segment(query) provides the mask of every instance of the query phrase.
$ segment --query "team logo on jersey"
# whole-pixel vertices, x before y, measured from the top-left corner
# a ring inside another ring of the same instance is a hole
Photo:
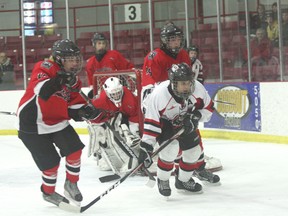
[[[43,68],[50,69],[53,65],[53,64],[47,61],[43,61],[41,64],[42,69]]]
[[[148,60],[151,60],[156,56],[157,52],[155,51],[151,51],[148,57]]]
[[[146,74],[150,76],[152,76],[152,71],[150,67],[146,67]]]
[[[48,77],[47,74],[43,73],[39,73],[38,75],[37,73],[37,78],[38,80],[42,80],[43,78],[47,78]]]

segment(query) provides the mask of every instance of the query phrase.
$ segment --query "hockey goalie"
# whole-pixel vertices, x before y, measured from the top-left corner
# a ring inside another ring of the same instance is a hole
[[[136,155],[138,155],[138,151],[140,139],[139,134],[138,112],[139,112],[137,95],[136,96],[126,87],[121,84],[119,78],[115,77],[110,77],[103,83],[103,89],[100,94],[92,99],[92,103],[96,109],[102,110],[101,114],[91,121],[89,122],[88,129],[90,137],[88,156],[94,155],[99,161],[99,166],[100,170],[112,170],[114,173],[119,174],[125,172],[134,167],[137,166],[137,162]]]

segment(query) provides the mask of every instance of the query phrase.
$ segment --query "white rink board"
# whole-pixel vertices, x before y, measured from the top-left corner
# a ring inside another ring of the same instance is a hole
[[[262,131],[256,133],[259,134],[281,136],[287,137],[288,128],[287,124],[288,120],[288,115],[286,115],[288,104],[288,87],[287,82],[269,82],[265,83],[260,83],[261,110],[262,126]],[[18,91],[0,91],[0,111],[6,111],[15,112],[17,108],[18,103],[24,92],[22,89]],[[1,118],[0,125],[0,130],[15,130],[15,117],[1,114],[0,117]],[[75,128],[80,129],[86,128],[86,122],[80,122],[82,123],[71,121],[71,123]],[[86,93],[90,90],[87,88],[82,89]],[[206,129],[200,125],[200,126],[201,131]]]

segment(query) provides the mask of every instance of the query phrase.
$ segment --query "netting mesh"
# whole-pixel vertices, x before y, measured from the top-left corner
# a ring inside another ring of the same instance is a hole
[[[130,91],[134,93],[135,95],[140,95],[140,91],[139,94],[138,93],[139,89],[141,89],[140,75],[138,71],[125,71],[121,72],[117,71],[113,71],[109,72],[103,72],[94,74],[93,85],[94,93],[95,95],[99,94],[102,89],[103,89],[103,85],[108,77],[115,77],[119,78],[122,85],[127,87]]]

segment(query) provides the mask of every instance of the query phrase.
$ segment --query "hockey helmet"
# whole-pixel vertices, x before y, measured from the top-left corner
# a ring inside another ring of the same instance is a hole
[[[92,41],[93,46],[95,46],[96,42],[97,41],[101,40],[102,41],[108,41],[106,37],[103,33],[100,33],[96,32],[93,36]]]
[[[195,62],[196,58],[197,59],[199,55],[199,48],[195,45],[193,45],[189,47],[188,46],[187,51],[192,62],[192,63]],[[191,57],[190,54],[191,50],[192,51],[196,52],[196,57],[195,55]]]
[[[176,96],[181,98],[185,100],[186,99],[194,92],[195,88],[195,73],[194,73],[189,65],[185,63],[181,63],[179,64],[173,64],[171,68],[169,69],[168,73],[171,86],[173,92]],[[190,81],[189,84],[190,87],[189,88],[185,88],[180,90],[180,87],[178,87],[179,81]]]
[[[160,36],[162,49],[163,48],[167,50],[171,53],[174,54],[178,54],[180,50],[184,47],[185,44],[183,31],[172,22],[169,22],[165,24],[161,29]],[[181,39],[180,46],[175,48],[176,47],[170,47],[169,42],[171,40],[176,38],[178,37]]]
[[[105,82],[103,86],[104,91],[105,89],[106,94],[110,100],[114,103],[116,107],[120,107],[121,105],[123,93],[123,87],[120,81],[117,77],[109,77]]]
[[[82,70],[83,58],[79,48],[75,43],[68,39],[62,39],[64,40],[59,40],[54,43],[52,49],[52,57],[55,62],[60,66],[62,70],[76,74],[80,72]],[[72,61],[76,61],[77,64],[76,64],[71,68],[67,71],[64,67],[64,63],[67,61]]]

